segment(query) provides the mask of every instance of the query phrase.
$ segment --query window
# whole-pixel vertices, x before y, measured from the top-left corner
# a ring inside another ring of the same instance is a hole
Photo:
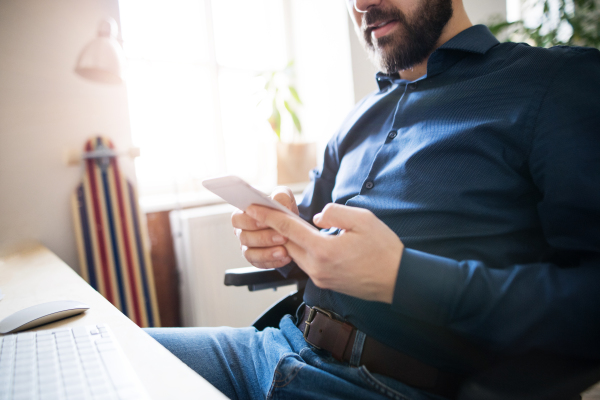
[[[158,194],[195,192],[201,190],[201,180],[209,176],[229,173],[238,175],[258,186],[270,187],[276,182],[275,137],[264,115],[256,108],[263,83],[262,72],[284,68],[290,59],[295,59],[298,80],[297,85],[305,104],[301,112],[307,139],[317,141],[322,149],[337,126],[353,104],[351,71],[346,16],[343,2],[324,2],[317,0],[119,0],[124,49],[128,60],[127,84],[133,142],[142,149],[142,156],[135,162],[141,197]]]

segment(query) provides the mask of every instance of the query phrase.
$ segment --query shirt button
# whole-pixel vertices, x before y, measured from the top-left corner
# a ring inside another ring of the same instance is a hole
[[[388,135],[389,140],[390,139],[394,139],[397,135],[397,131],[390,131]]]
[[[374,183],[371,181],[367,181],[365,185],[366,188],[368,189],[372,189],[374,187]]]
[[[408,85],[408,89],[413,90],[415,90],[417,87],[417,83],[411,83]]]

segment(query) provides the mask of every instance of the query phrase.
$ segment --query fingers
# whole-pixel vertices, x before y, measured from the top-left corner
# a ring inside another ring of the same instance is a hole
[[[231,220],[233,227],[238,229],[249,230],[258,230],[267,228],[267,226],[257,221],[245,213],[240,210],[237,210],[232,213]]]
[[[321,213],[317,214],[313,217],[313,221],[317,227],[328,229],[328,228],[335,227],[345,230],[351,230],[357,226],[360,226],[367,217],[373,213],[365,209],[355,207],[351,207],[333,203],[328,203]]]
[[[307,256],[307,250],[306,250],[295,243],[290,241],[288,241],[285,245],[286,250],[288,255],[302,268],[305,263]]]
[[[293,193],[289,187],[280,186],[275,188],[270,197],[278,202],[293,212],[298,215],[299,213],[297,205]]]
[[[257,221],[246,213],[238,210],[233,213],[231,218],[234,232],[240,241],[243,256],[253,265],[259,268],[278,268],[290,263],[291,259],[286,249],[282,245],[286,243],[287,239],[276,231]]]
[[[243,246],[254,247],[270,247],[285,244],[288,240],[273,229],[265,229],[257,231],[241,230],[237,230],[236,233],[240,241]]]
[[[287,250],[282,246],[267,248],[250,248],[243,246],[242,252],[245,259],[253,265],[259,268],[278,268],[288,264],[291,262],[291,258],[288,254]]]
[[[251,205],[245,212],[256,220],[272,228],[278,232],[283,236],[305,248],[311,248],[321,236],[313,227],[304,221],[298,218],[292,217],[280,211],[274,210],[263,206]]]

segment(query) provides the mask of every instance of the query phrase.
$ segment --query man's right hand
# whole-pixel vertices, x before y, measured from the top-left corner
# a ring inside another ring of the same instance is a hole
[[[288,240],[271,228],[258,222],[242,211],[238,210],[232,214],[232,224],[234,228],[234,232],[240,241],[243,256],[254,266],[258,268],[278,268],[288,264],[292,261],[284,245]],[[277,201],[294,213],[299,214],[298,208],[295,201],[292,191],[286,187],[277,187],[271,195],[271,198]]]

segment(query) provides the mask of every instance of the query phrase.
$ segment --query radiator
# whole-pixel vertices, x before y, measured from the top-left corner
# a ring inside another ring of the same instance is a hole
[[[235,208],[227,204],[173,211],[169,213],[179,275],[182,317],[183,326],[227,326],[238,327],[249,326],[255,318],[274,303],[296,288],[295,286],[283,287],[277,291],[267,290],[256,292],[249,292],[247,287],[227,287],[223,285],[224,273],[226,269],[250,266],[248,262],[242,257],[237,237],[233,233],[231,222],[231,214]]]

